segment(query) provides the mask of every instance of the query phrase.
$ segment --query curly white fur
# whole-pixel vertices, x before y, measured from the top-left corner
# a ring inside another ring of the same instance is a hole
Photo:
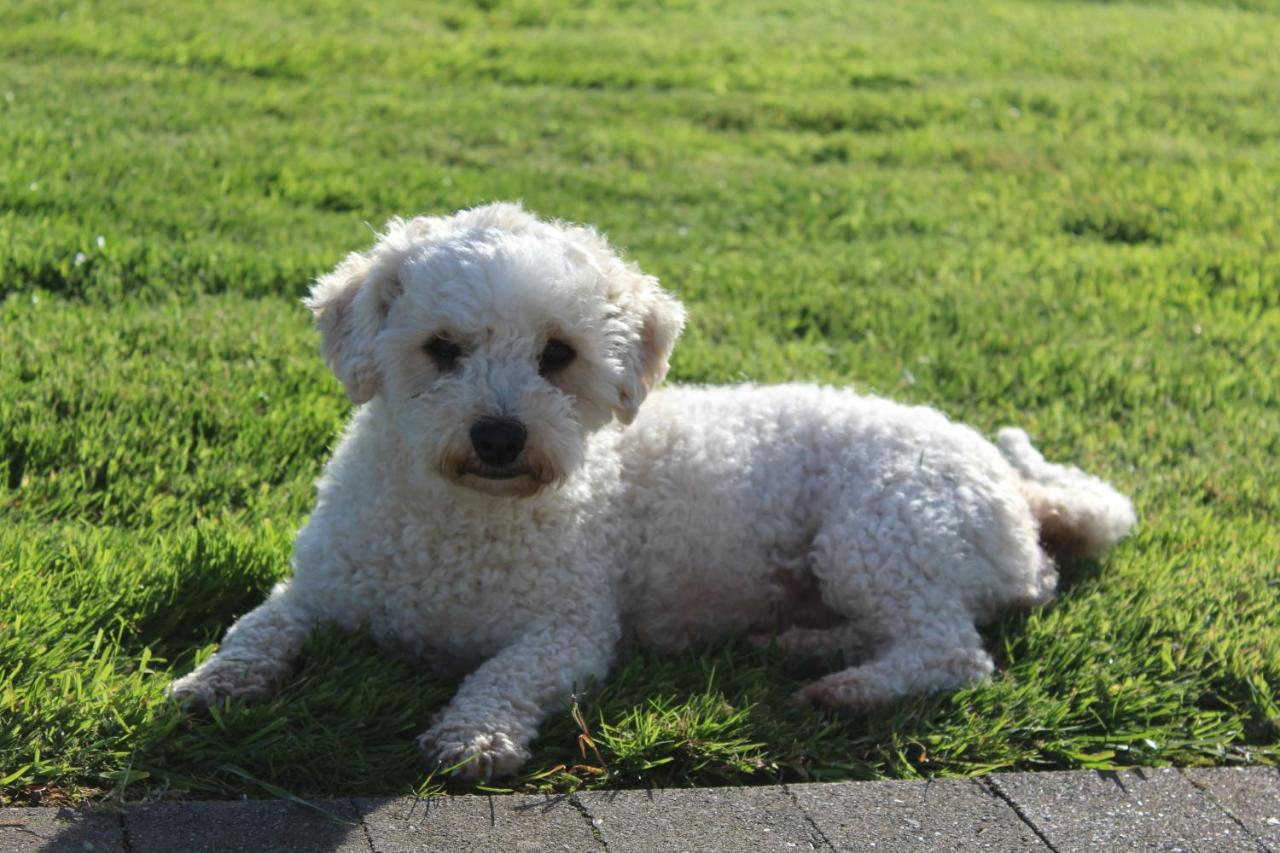
[[[685,319],[681,305],[589,228],[539,220],[516,205],[494,204],[443,217],[394,220],[371,251],[353,254],[316,284],[310,296],[326,358],[358,407],[320,481],[317,506],[296,540],[292,577],[231,628],[217,654],[171,687],[173,695],[200,704],[231,696],[259,699],[278,687],[314,625],[369,626],[378,641],[470,672],[420,742],[430,756],[464,776],[488,779],[518,770],[543,717],[591,679],[604,678],[624,637],[670,651],[727,632],[750,632],[798,653],[844,652],[857,662],[803,689],[802,699],[827,707],[866,708],[912,693],[950,689],[988,674],[993,666],[975,627],[1007,607],[1043,603],[1053,594],[1057,573],[1041,542],[1095,556],[1123,536],[1136,521],[1131,504],[1108,485],[1074,468],[1047,463],[1018,429],[1001,432],[1000,448],[932,409],[808,385],[654,389]],[[520,423],[528,434],[517,460],[497,467],[478,458],[471,426],[493,416]],[[544,363],[551,339],[571,346],[573,360],[554,371]],[[456,359],[434,356],[424,347],[439,339],[456,348]]]

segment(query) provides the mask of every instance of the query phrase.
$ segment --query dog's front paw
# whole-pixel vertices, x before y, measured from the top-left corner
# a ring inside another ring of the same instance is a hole
[[[487,781],[511,775],[529,758],[529,751],[503,731],[478,731],[472,728],[442,722],[434,726],[418,738],[418,745],[432,764],[459,778],[470,780]]]
[[[243,661],[221,660],[214,657],[192,672],[170,684],[165,693],[169,698],[194,711],[202,712],[229,696],[251,702],[260,701],[271,697],[277,690],[277,674]]]

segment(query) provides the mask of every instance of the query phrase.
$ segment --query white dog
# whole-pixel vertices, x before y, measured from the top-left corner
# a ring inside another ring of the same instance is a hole
[[[1002,430],[998,447],[936,411],[816,386],[677,388],[654,392],[685,320],[682,305],[586,227],[539,220],[516,205],[494,204],[440,217],[393,220],[371,251],[352,254],[315,284],[307,303],[316,316],[326,359],[358,407],[321,479],[316,508],[296,539],[292,577],[229,629],[218,653],[171,687],[174,696],[200,706],[227,696],[262,699],[278,688],[315,625],[369,626],[378,642],[471,671],[419,742],[431,758],[469,778],[493,778],[518,770],[546,713],[565,708],[574,689],[606,675],[624,637],[670,651],[723,633],[749,632],[800,654],[844,653],[857,663],[805,687],[800,698],[820,706],[860,709],[910,694],[951,689],[989,674],[993,666],[975,627],[1009,607],[1042,604],[1056,589],[1052,552],[1096,556],[1127,533],[1136,519],[1129,500],[1079,469],[1047,463],[1018,429]]]

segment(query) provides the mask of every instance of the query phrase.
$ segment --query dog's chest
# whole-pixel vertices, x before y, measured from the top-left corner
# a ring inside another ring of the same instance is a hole
[[[379,640],[431,658],[443,653],[469,662],[487,657],[512,642],[535,621],[554,617],[566,599],[599,581],[577,565],[562,544],[574,539],[526,524],[505,526],[502,519],[462,520],[441,518],[401,517],[382,538],[388,546],[380,555],[373,541],[364,549],[373,559],[353,562],[351,582],[368,623]],[[440,521],[455,522],[443,527]]]

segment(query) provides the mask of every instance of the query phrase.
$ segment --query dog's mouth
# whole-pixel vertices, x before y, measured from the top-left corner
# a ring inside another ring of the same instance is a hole
[[[497,481],[514,479],[520,477],[533,475],[531,468],[525,464],[515,464],[504,466],[494,466],[478,461],[472,461],[465,466],[462,473],[483,479]]]
[[[506,465],[495,465],[487,463],[472,454],[460,455],[444,460],[439,469],[446,478],[467,489],[494,496],[513,497],[526,497],[538,493],[553,482],[550,469],[535,455],[522,454],[516,461]]]
[[[475,461],[464,466],[457,481],[460,485],[480,493],[498,497],[528,497],[540,491],[544,485],[529,465],[516,464],[508,466],[493,466]]]

